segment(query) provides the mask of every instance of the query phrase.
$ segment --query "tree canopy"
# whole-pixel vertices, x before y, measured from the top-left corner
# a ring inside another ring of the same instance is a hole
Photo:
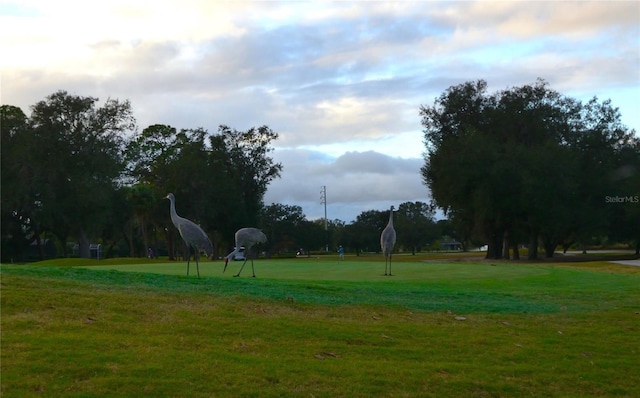
[[[43,241],[55,241],[61,255],[89,256],[89,242],[102,244],[104,255],[146,256],[149,249],[173,259],[185,254],[177,232],[170,221],[166,194],[175,193],[177,213],[200,224],[210,235],[217,256],[225,255],[232,248],[234,231],[243,226],[257,226],[265,231],[269,239],[265,247],[269,255],[329,250],[334,251],[341,244],[356,250],[379,251],[379,233],[388,218],[388,212],[364,211],[352,226],[338,220],[327,221],[327,230],[323,220],[308,221],[299,206],[262,203],[269,183],[280,176],[283,166],[273,160],[271,145],[279,136],[266,125],[241,131],[222,124],[214,134],[200,128],[179,128],[155,123],[139,131],[129,102],[109,99],[101,103],[97,98],[71,95],[60,90],[32,106],[29,117],[18,107],[2,105],[2,261],[35,259],[30,247],[39,247],[38,258],[43,259]],[[424,204],[400,204],[399,217],[418,232],[429,216]],[[425,237],[418,234],[400,235],[412,249],[428,246]]]
[[[48,231],[57,237],[65,252],[67,239],[71,236],[77,237],[82,255],[88,256],[89,249],[87,235],[98,231],[108,219],[111,203],[108,199],[111,191],[115,188],[123,167],[122,158],[125,143],[123,135],[136,127],[129,102],[109,99],[101,106],[97,106],[98,98],[69,95],[66,91],[59,91],[34,105],[30,117],[18,125],[14,107],[3,107],[3,114],[7,113],[14,122],[13,131],[7,132],[14,137],[9,142],[3,141],[3,147],[8,144],[8,151],[16,153],[10,157],[11,167],[3,170],[3,192],[7,193],[17,189],[18,195],[9,194],[9,206],[2,210],[11,213],[11,217],[22,220],[25,237],[39,238],[42,232]],[[3,137],[5,127],[3,122]]]
[[[270,158],[271,144],[279,135],[266,126],[239,131],[223,125],[214,135],[201,128],[179,130],[167,125],[151,125],[138,133],[130,102],[108,99],[101,104],[97,98],[71,95],[64,91],[59,91],[32,106],[29,118],[18,107],[2,105],[2,226],[3,260],[24,258],[27,247],[45,237],[55,238],[63,255],[67,254],[69,237],[79,244],[79,255],[89,257],[89,240],[98,241],[113,251],[123,240],[127,242],[129,255],[143,255],[160,240],[169,242],[170,257],[176,250],[176,233],[170,223],[167,202],[162,200],[170,191],[176,195],[178,208],[182,215],[199,223],[212,234],[213,241],[228,246],[235,230],[242,226],[258,224],[264,195],[270,182],[279,176],[283,166]]]
[[[339,244],[354,252],[380,252],[380,234],[389,219],[388,210],[365,210],[350,225],[338,220],[307,220],[300,206],[262,203],[270,182],[279,177],[284,167],[270,156],[278,134],[265,125],[240,131],[221,124],[215,133],[201,128],[180,128],[155,123],[139,130],[129,101],[78,96],[60,90],[33,105],[29,116],[13,105],[0,106],[1,153],[1,224],[2,262],[44,258],[44,245],[56,244],[58,255],[91,256],[89,242],[102,244],[104,256],[144,256],[152,252],[174,259],[185,255],[179,235],[171,223],[167,193],[175,193],[177,213],[201,225],[214,244],[214,254],[220,258],[232,249],[235,230],[252,225],[264,230],[269,239],[264,248],[269,256],[337,250]],[[536,258],[539,244],[549,256],[558,244],[588,244],[603,237],[623,242],[634,242],[640,251],[640,143],[634,132],[622,125],[618,110],[608,101],[589,100],[586,104],[555,92],[543,81],[488,94],[486,82],[480,80],[450,87],[429,106],[420,107],[426,148],[422,179],[432,192],[432,203],[400,202],[394,219],[399,238],[395,249],[412,253],[437,247],[436,241],[446,235],[468,245],[489,244],[488,257],[517,257],[520,244],[528,244],[528,256]],[[435,207],[441,207],[449,218],[435,222]]]
[[[430,188],[435,204],[443,209],[467,235],[481,236],[488,245],[487,258],[509,258],[509,247],[517,257],[518,243],[528,243],[529,258],[537,258],[539,241],[543,244],[547,256],[551,256],[558,244],[572,238],[586,245],[591,237],[609,233],[614,213],[626,210],[605,204],[606,196],[627,197],[631,200],[639,193],[632,185],[640,171],[639,142],[635,134],[621,123],[619,111],[608,100],[600,102],[595,97],[586,104],[553,91],[545,81],[539,79],[536,83],[488,94],[486,81],[480,80],[451,87],[435,100],[433,105],[419,108],[424,129],[425,163],[421,170],[424,183]],[[620,168],[629,172],[623,178],[611,179]]]

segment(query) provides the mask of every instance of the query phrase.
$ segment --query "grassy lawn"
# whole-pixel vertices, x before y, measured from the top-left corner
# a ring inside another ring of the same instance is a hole
[[[395,256],[394,277],[384,277],[381,256],[348,257],[343,263],[333,256],[314,258],[255,261],[257,278],[251,278],[250,264],[246,265],[241,278],[233,278],[241,263],[232,263],[223,275],[221,261],[200,263],[201,278],[186,275],[186,263],[124,259],[115,261],[59,260],[36,265],[3,265],[1,271],[2,336],[1,391],[3,397],[55,396],[66,397],[112,396],[197,397],[225,396],[266,397],[316,397],[569,396],[584,397],[637,396],[639,391],[640,269],[603,262],[536,264],[474,261],[468,258],[453,261],[415,256]]]

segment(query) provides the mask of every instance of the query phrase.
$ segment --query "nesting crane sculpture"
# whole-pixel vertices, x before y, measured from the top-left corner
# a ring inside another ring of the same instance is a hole
[[[196,264],[198,278],[199,276],[199,264],[198,262],[201,249],[205,251],[208,257],[213,256],[213,245],[206,234],[199,225],[185,218],[178,216],[175,209],[175,198],[173,193],[169,193],[165,198],[170,200],[170,213],[171,219],[174,225],[178,230],[182,238],[186,245],[188,258],[187,271],[187,275],[189,275],[189,269],[191,253],[190,254],[192,246],[195,252],[194,257]]]
[[[235,249],[225,257],[225,266],[223,270],[223,274],[226,270],[229,259],[233,259],[235,255],[239,252],[243,245],[245,248],[245,259],[240,269],[235,277],[239,276],[248,259],[247,254],[251,256],[251,248],[258,243],[263,243],[267,241],[266,235],[260,229],[250,228],[242,228],[235,232]],[[253,275],[255,278],[255,273],[253,261],[253,257],[251,257],[251,262]]]
[[[385,257],[385,276],[391,276],[391,263],[392,253],[396,240],[396,232],[393,225],[393,215],[394,207],[391,205],[389,217],[389,220],[386,226],[382,232],[380,240],[382,250]],[[388,274],[387,271],[387,263],[388,265]]]

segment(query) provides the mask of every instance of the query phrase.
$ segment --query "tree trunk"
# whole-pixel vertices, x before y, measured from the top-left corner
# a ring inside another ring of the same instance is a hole
[[[130,219],[129,224],[129,232],[126,237],[128,242],[129,248],[129,257],[136,257],[135,255],[134,242],[134,232],[133,223]]]
[[[554,256],[556,245],[552,244],[545,244],[545,257],[547,258],[551,258]]]
[[[167,244],[168,256],[170,261],[172,261],[176,260],[175,253],[175,245],[172,232],[166,231]]]
[[[529,250],[528,255],[528,259],[531,260],[537,260],[538,258],[538,233],[537,229],[533,229],[530,234]]]
[[[58,241],[61,246],[63,254],[63,257],[69,257],[68,248],[67,242],[68,234],[66,230],[63,229],[61,230],[54,231],[54,235],[57,237]]]
[[[109,258],[113,257],[113,254],[115,243],[113,240],[110,240],[104,251],[103,257],[105,258]]]
[[[150,248],[149,243],[147,231],[146,224],[144,216],[143,216],[141,217],[140,218],[140,224],[142,235],[143,242],[144,246],[144,253],[146,254]]]
[[[487,253],[484,259],[502,259],[502,249],[503,237],[501,233],[498,233],[492,230],[487,234],[488,244]]]
[[[520,260],[519,249],[518,250],[518,245],[517,243],[513,243],[512,250],[513,250],[513,254],[512,259],[515,260]]]
[[[90,243],[88,238],[84,230],[80,230],[79,241],[79,254],[81,258],[90,258]]]
[[[551,241],[546,241],[544,242],[545,256],[547,258],[552,258],[554,254],[556,246],[558,245],[555,242]]]
[[[503,249],[503,253],[502,257],[505,259],[509,260],[510,259],[510,255],[509,251],[510,247],[509,240],[509,231],[505,230],[503,237],[503,245],[502,243]]]
[[[65,258],[69,257],[68,256],[68,250],[66,238],[64,239],[60,239],[60,237],[58,237],[59,242],[62,249],[62,256]]]
[[[546,234],[542,233],[542,239],[543,247],[545,251],[545,257],[548,258],[552,258],[558,245],[558,240],[555,235],[556,234],[550,233]]]
[[[569,247],[569,244],[566,242],[564,242],[563,245],[563,254],[567,254],[566,253]]]
[[[40,236],[40,235],[37,230],[36,233],[36,239],[38,251],[38,253],[40,261],[43,261],[44,259],[44,253],[42,243]]]

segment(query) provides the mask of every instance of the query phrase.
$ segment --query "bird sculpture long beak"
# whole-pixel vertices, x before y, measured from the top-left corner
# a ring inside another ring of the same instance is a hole
[[[228,264],[229,259],[227,258],[225,258],[225,266],[223,270],[223,274],[225,272]]]

